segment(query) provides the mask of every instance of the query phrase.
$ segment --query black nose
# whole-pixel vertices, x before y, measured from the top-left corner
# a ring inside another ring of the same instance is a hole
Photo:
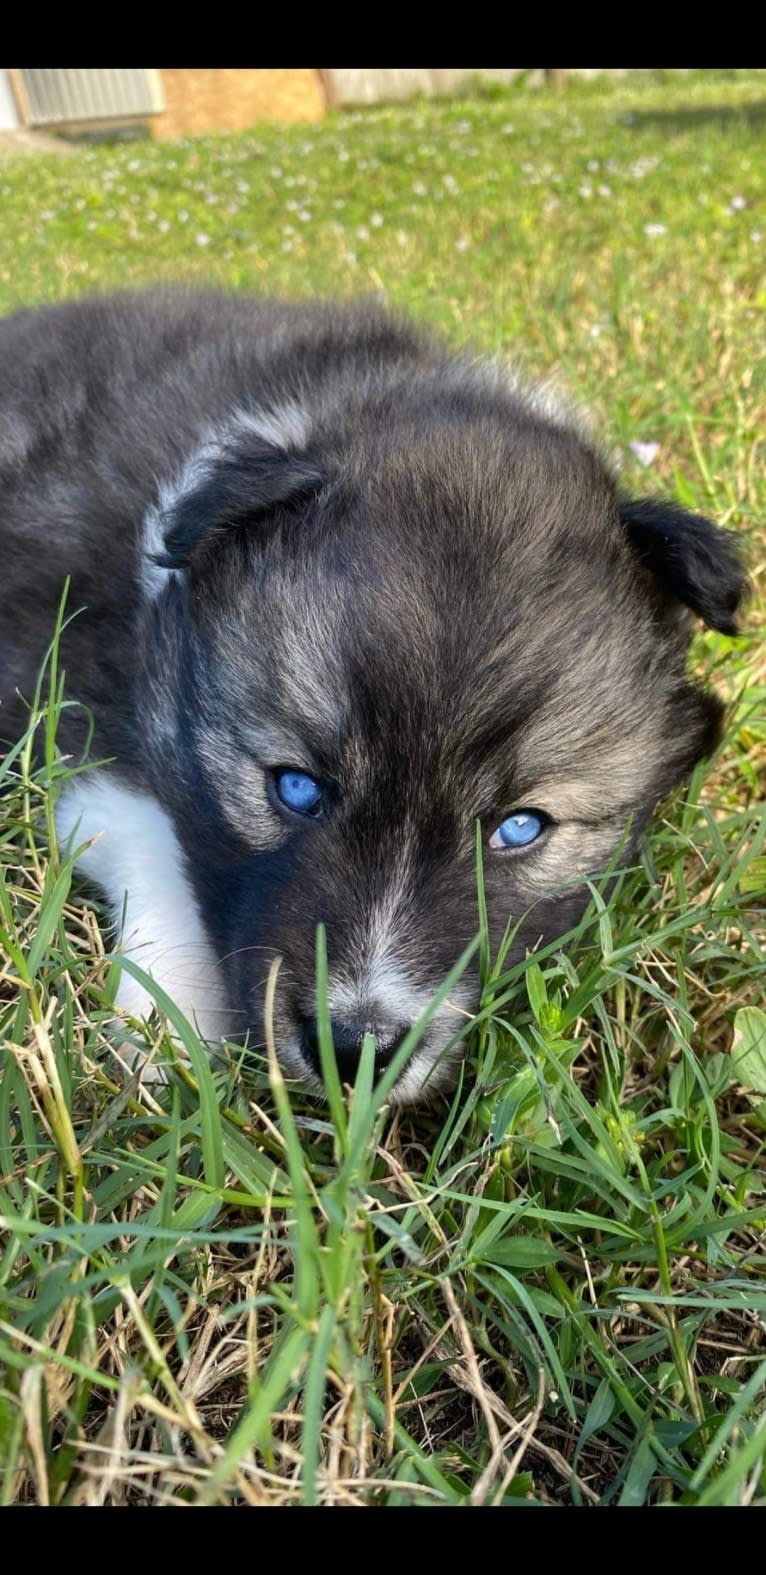
[[[330,1025],[339,1075],[343,1082],[353,1082],[356,1075],[365,1033],[372,1033],[376,1040],[375,1069],[378,1076],[384,1070],[405,1038],[409,1025],[370,1023],[355,1019],[331,1020]],[[321,1072],[317,1018],[310,1017],[303,1020],[302,1035],[302,1048],[305,1057],[315,1071]]]

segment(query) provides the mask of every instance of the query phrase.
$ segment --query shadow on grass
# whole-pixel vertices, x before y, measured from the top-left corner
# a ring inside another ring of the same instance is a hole
[[[633,110],[623,118],[625,123],[636,129],[643,129],[654,126],[674,135],[708,126],[718,125],[723,129],[737,124],[749,127],[758,127],[766,124],[766,99],[756,102],[737,105],[718,104],[714,105],[679,107],[664,109],[657,107]]]

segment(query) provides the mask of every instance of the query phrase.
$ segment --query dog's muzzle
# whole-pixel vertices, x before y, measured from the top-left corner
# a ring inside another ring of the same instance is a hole
[[[377,1077],[384,1071],[403,1042],[409,1029],[410,1024],[371,1022],[353,1018],[341,1019],[331,1019],[330,1025],[339,1075],[343,1082],[354,1083],[365,1036],[372,1033],[376,1041],[375,1070]],[[321,1076],[318,1024],[315,1016],[303,1018],[301,1033],[301,1049],[306,1063]]]

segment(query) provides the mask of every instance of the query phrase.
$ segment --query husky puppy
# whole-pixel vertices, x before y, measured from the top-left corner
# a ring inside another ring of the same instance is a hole
[[[475,834],[482,826],[486,897],[493,937],[517,925],[512,958],[570,928],[587,906],[583,878],[603,871],[621,844],[629,857],[655,805],[718,741],[722,706],[685,673],[693,616],[730,633],[746,581],[732,535],[666,501],[624,499],[598,450],[571,418],[520,386],[446,349],[376,305],[273,304],[242,297],[167,290],[100,298],[15,314],[0,324],[0,738],[20,735],[67,575],[72,580],[62,655],[68,690],[95,718],[92,756],[109,762],[75,777],[60,802],[59,829],[110,902],[122,944],[214,1042],[222,1035],[263,1045],[264,986],[273,957],[281,956],[274,1023],[284,1070],[320,1088],[314,986],[315,925],[327,926],[330,1010],[341,1073],[352,1079],[365,1029],[376,1034],[378,1068],[386,1064],[477,929]],[[396,1089],[402,1103],[449,1081],[457,1052],[444,1052],[478,993],[472,973],[436,1014]],[[77,758],[86,738],[85,712],[74,706],[64,711],[59,743]],[[133,1016],[149,1015],[151,999],[123,972],[118,1004]]]

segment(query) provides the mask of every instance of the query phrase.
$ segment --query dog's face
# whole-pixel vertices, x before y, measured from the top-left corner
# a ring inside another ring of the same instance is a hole
[[[399,410],[346,432],[342,444],[309,437],[297,454],[241,432],[169,506],[163,520],[169,584],[160,604],[162,662],[179,661],[164,726],[183,758],[187,797],[179,812],[203,903],[228,969],[237,1008],[254,1044],[262,1044],[265,983],[273,957],[281,956],[275,1011],[276,1040],[285,1070],[319,1086],[315,1018],[315,926],[327,927],[330,1011],[341,1073],[352,1079],[365,1028],[376,1034],[378,1066],[385,1064],[477,930],[476,827],[481,826],[486,899],[493,942],[515,926],[510,960],[570,929],[587,905],[582,878],[604,871],[619,848],[629,854],[656,803],[716,741],[721,706],[689,683],[685,671],[692,607],[710,622],[730,629],[743,574],[724,536],[706,522],[660,505],[619,503],[612,479],[595,453],[574,432],[502,400],[473,402],[435,404],[418,428]],[[477,970],[467,972],[435,1016],[396,1088],[401,1101],[447,1082],[456,1058],[447,1048],[477,1003]]]

